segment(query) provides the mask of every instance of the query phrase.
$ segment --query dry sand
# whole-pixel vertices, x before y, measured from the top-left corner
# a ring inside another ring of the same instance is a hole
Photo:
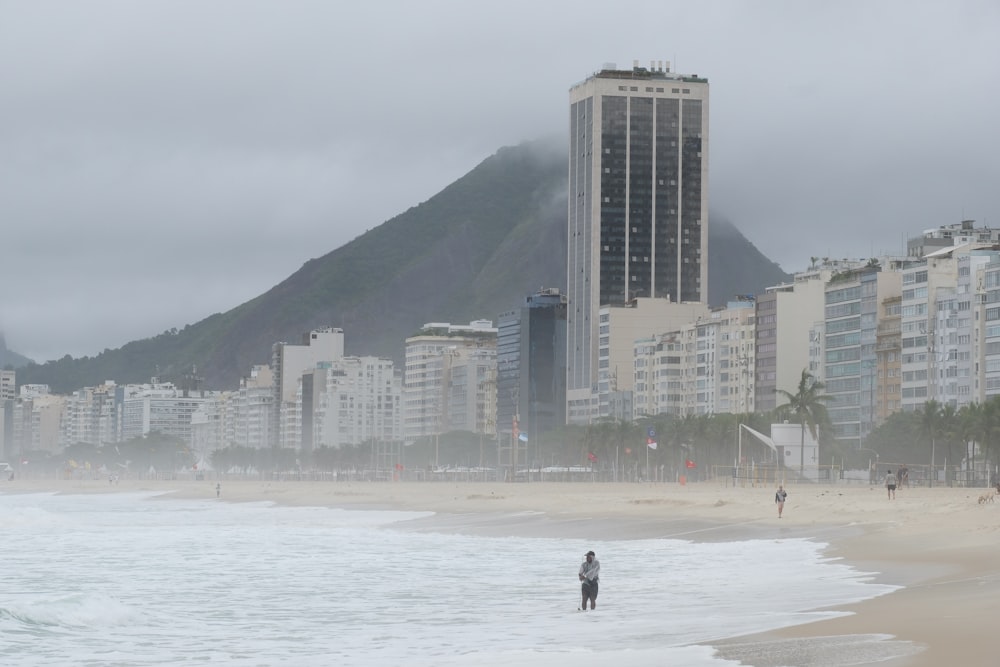
[[[260,482],[223,480],[223,501],[271,501],[282,504],[369,509],[380,508],[436,512],[433,517],[409,522],[410,529],[500,536],[509,535],[608,539],[670,538],[712,540],[805,537],[831,544],[828,553],[864,570],[878,572],[881,582],[903,586],[896,592],[841,609],[851,613],[837,618],[719,643],[720,655],[759,667],[786,665],[878,664],[884,667],[939,667],[956,663],[968,667],[1000,666],[1000,652],[992,637],[1000,594],[1000,502],[979,504],[984,489],[944,488],[904,488],[890,502],[883,487],[791,485],[783,519],[778,519],[771,486],[738,488],[712,482],[687,484],[469,483]],[[33,482],[16,480],[0,486],[0,492],[58,491],[71,493],[144,490],[162,491],[189,498],[215,498],[215,482],[124,482],[111,488],[106,481]],[[794,567],[794,563],[776,563],[774,567]],[[844,657],[856,650],[854,663]]]

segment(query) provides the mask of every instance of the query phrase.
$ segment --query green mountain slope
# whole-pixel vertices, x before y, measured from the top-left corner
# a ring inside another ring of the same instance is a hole
[[[298,342],[302,334],[316,327],[333,326],[345,329],[347,354],[373,354],[401,359],[404,339],[429,320],[464,323],[476,318],[495,319],[499,313],[519,305],[525,295],[541,287],[565,286],[566,152],[563,140],[545,140],[504,148],[426,202],[412,208],[324,256],[307,261],[302,268],[264,294],[225,313],[91,357],[65,358],[42,365],[30,364],[19,371],[18,382],[41,382],[61,393],[114,378],[117,382],[144,382],[153,376],[187,383],[196,374],[207,388],[233,388],[253,364],[269,363],[271,346],[276,341]],[[719,305],[736,293],[756,292],[788,278],[778,267],[760,254],[728,221],[709,219],[709,301]]]

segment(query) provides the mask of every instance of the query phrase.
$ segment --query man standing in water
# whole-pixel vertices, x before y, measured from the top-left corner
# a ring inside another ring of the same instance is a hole
[[[593,551],[588,551],[585,556],[585,560],[580,567],[579,574],[579,578],[582,583],[581,587],[582,599],[581,610],[587,610],[587,604],[589,598],[591,611],[595,609],[598,592],[599,577],[600,565]]]

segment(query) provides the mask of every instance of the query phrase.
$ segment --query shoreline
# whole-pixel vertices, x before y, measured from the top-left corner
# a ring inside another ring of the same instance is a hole
[[[706,481],[684,485],[655,483],[347,482],[249,481],[221,480],[221,500],[364,510],[431,511],[435,515],[396,524],[406,530],[502,536],[595,538],[600,540],[667,539],[718,541],[803,538],[827,543],[826,553],[862,571],[877,572],[877,581],[902,587],[893,593],[836,608],[845,616],[712,643],[722,657],[761,667],[788,664],[788,655],[802,656],[803,664],[832,665],[836,656],[857,651],[856,657],[884,667],[934,667],[955,662],[971,667],[997,665],[1000,650],[989,644],[995,611],[996,587],[1000,582],[1000,503],[977,503],[983,488],[904,488],[890,502],[882,487],[791,485],[783,518],[777,519],[772,486],[732,487]],[[58,492],[63,493],[153,492],[186,499],[215,499],[215,481],[123,481],[114,487],[105,480],[17,480],[0,485],[0,493]]]

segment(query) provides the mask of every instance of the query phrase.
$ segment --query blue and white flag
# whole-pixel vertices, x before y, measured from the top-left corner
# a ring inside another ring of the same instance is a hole
[[[522,432],[518,435],[518,439],[523,442],[527,442],[528,441],[528,437],[526,433]]]

